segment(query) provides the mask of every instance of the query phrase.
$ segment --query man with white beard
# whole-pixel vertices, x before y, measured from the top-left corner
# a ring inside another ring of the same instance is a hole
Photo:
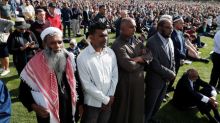
[[[23,86],[20,87],[20,99],[24,106],[30,111],[35,111],[37,116],[38,123],[74,123],[74,117],[76,102],[76,83],[75,79],[74,74],[75,69],[74,56],[66,51],[64,47],[62,36],[62,31],[55,27],[48,27],[41,33],[41,37],[44,43],[45,49],[40,52],[33,57],[28,63],[23,70],[20,76],[24,82]]]

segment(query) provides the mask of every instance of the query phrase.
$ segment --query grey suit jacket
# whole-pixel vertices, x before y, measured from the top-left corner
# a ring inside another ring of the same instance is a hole
[[[146,86],[152,88],[160,88],[164,87],[164,83],[165,85],[167,81],[168,83],[170,79],[174,77],[175,73],[175,64],[174,55],[167,55],[167,54],[162,41],[158,35],[157,33],[151,37],[148,41],[147,46],[151,51],[153,56],[153,61],[150,63],[149,68],[147,71],[146,80]]]

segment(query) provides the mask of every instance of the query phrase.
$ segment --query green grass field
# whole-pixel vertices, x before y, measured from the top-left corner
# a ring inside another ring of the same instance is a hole
[[[18,90],[19,84],[20,82],[18,78],[17,73],[13,65],[11,57],[10,58],[10,70],[11,70],[10,74],[2,78],[6,84],[9,90],[11,96],[12,104],[12,110],[11,123],[36,123],[35,113],[34,112],[28,113],[24,106],[19,102],[18,97]],[[176,109],[168,102],[169,103],[163,103],[159,112],[157,115],[158,119],[159,119],[164,123],[206,123],[209,121],[204,116],[200,114],[197,110],[180,112],[180,111]],[[206,64],[198,62],[193,62],[192,64],[181,67],[176,80],[178,80],[183,73],[185,71],[189,68],[195,68],[199,71],[201,78],[205,80],[205,81],[209,81],[210,76],[212,67],[212,62],[209,62],[209,64]],[[204,48],[200,49],[201,55],[201,56],[206,57],[204,58],[209,57],[209,54],[213,47],[213,39],[205,37],[204,38],[203,36],[202,41],[206,43],[208,45]],[[111,43],[114,39],[114,35],[110,33],[109,37]],[[83,38],[81,37],[76,39],[78,40],[77,41],[81,40]],[[219,94],[217,98],[220,103],[220,98]],[[65,44],[66,47],[69,44]],[[175,84],[176,86],[176,81]]]

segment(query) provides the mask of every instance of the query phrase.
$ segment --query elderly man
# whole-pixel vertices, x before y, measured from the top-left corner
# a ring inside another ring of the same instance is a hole
[[[171,35],[171,38],[173,42],[174,47],[175,69],[176,74],[177,74],[181,65],[181,60],[184,60],[186,57],[186,49],[187,51],[185,44],[185,39],[183,33],[183,29],[184,21],[182,17],[178,16],[173,18],[173,23],[174,29]],[[172,80],[169,84],[167,90],[167,92],[173,91],[174,89],[174,87],[172,87],[174,82],[174,80]]]
[[[145,63],[150,61],[152,57],[151,58],[150,52],[148,55],[145,50],[142,42],[136,38],[135,38],[134,34],[136,30],[136,24],[133,18],[123,18],[120,27],[121,31],[120,35],[113,44],[112,47],[116,55],[119,68],[119,80],[115,95],[115,102],[113,105],[112,114],[111,118],[110,123],[143,123],[144,117],[143,118],[144,110],[144,67]]]
[[[175,106],[181,110],[183,110],[188,109],[192,107],[197,106],[200,112],[208,117],[210,121],[210,123],[218,123],[220,122],[220,118],[218,110],[216,98],[217,94],[215,88],[211,86],[207,83],[200,79],[199,76],[198,72],[194,69],[190,69],[185,72],[178,82],[176,88],[174,92],[173,101],[172,99],[174,106]],[[214,118],[212,117],[210,113],[211,109],[212,109],[214,114]],[[202,89],[199,88],[202,87]]]
[[[173,45],[172,41],[170,37],[173,30],[172,21],[171,19],[167,18],[161,18],[158,23],[157,29],[157,33],[152,36],[148,41],[147,46],[151,51],[153,55],[153,60],[149,66],[147,71],[146,80],[146,112],[145,117],[146,123],[151,122],[149,121],[154,121],[154,117],[156,113],[159,109],[162,101],[166,93],[167,83],[174,79],[176,75],[175,72],[175,67],[174,52]]]
[[[79,74],[84,92],[84,98],[85,110],[82,118],[81,123],[108,123],[111,112],[111,106],[114,101],[114,97],[116,86],[118,82],[118,69],[117,64],[116,57],[113,51],[105,45],[107,41],[108,34],[107,32],[107,28],[104,24],[100,23],[94,23],[89,29],[89,36],[91,40],[89,46],[84,49],[79,55],[77,59],[77,62]]]
[[[75,63],[73,54],[69,53],[65,50],[62,37],[62,31],[57,28],[53,27],[48,27],[41,33],[41,37],[45,45],[45,49],[40,52],[33,57],[28,63],[23,70],[20,76],[23,82],[20,87],[20,99],[26,108],[30,111],[34,110],[37,115],[37,119],[39,123],[74,123],[74,116],[76,101],[76,83],[74,75]],[[40,63],[37,66],[36,63]]]

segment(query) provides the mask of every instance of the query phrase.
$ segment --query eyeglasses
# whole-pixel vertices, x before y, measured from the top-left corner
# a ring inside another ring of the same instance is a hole
[[[57,41],[53,42],[50,42],[50,45],[62,44],[64,42],[62,41]]]

